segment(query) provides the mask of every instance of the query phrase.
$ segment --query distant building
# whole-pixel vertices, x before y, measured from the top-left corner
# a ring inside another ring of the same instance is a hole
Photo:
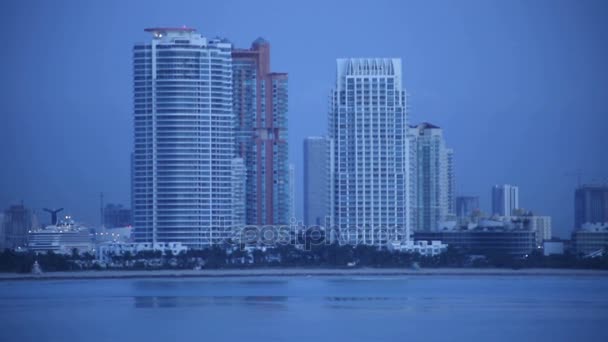
[[[246,225],[287,225],[290,220],[290,198],[288,144],[288,77],[287,73],[272,72],[270,62],[270,43],[262,38],[257,38],[248,49],[233,49],[232,54],[232,73],[234,114],[236,114],[236,155],[244,159],[247,172],[246,209]]]
[[[582,225],[581,229],[574,231],[572,235],[572,242],[574,250],[577,254],[587,255],[597,253],[608,253],[608,223],[601,224],[597,223],[595,224],[587,223]]]
[[[389,250],[422,255],[425,256],[435,256],[439,255],[447,250],[448,245],[439,241],[410,241],[404,242],[394,242],[389,244],[388,247]]]
[[[453,150],[446,147],[443,135],[443,130],[439,127],[429,123],[422,123],[415,126],[411,126],[408,131],[408,136],[410,140],[410,150],[411,190],[412,222],[413,231],[429,231],[438,230],[441,224],[451,218],[455,213],[454,191],[455,185],[453,161]]]
[[[507,216],[511,216],[514,210],[519,208],[519,188],[516,186],[506,184],[504,185],[495,185],[492,189],[492,215]]]
[[[585,223],[598,224],[608,223],[608,185],[584,185],[575,190],[575,229],[580,229]]]
[[[329,158],[328,160],[330,146],[329,141],[326,137],[307,137],[304,141],[303,149],[304,163],[304,224],[309,227],[312,226],[325,226],[327,217],[329,183],[328,174]]]
[[[414,232],[414,239],[417,241],[441,241],[449,246],[457,248],[471,254],[505,254],[517,256],[522,256],[530,253],[536,248],[535,233],[529,230],[514,230],[497,227],[492,228],[488,227],[479,227],[479,228],[463,230],[449,230],[433,232]]]
[[[231,237],[234,216],[232,203],[233,177],[232,163],[235,153],[235,119],[233,107],[232,58],[232,43],[220,38],[208,39],[189,27],[178,28],[153,28],[144,30],[152,35],[147,42],[136,44],[133,49],[134,123],[133,182],[132,189],[134,236],[136,242],[156,244],[178,242],[192,248],[201,248],[222,243]],[[271,157],[274,150],[269,149]],[[268,187],[274,186],[269,182]]]
[[[550,216],[531,216],[526,218],[528,221],[528,228],[536,233],[536,242],[537,246],[542,246],[544,241],[551,240],[552,236],[552,225]]]
[[[103,225],[108,228],[121,227],[127,227],[132,225],[132,213],[130,208],[126,208],[119,204],[107,204],[104,208],[103,212],[104,216],[104,220]]]
[[[457,218],[462,219],[470,218],[480,207],[479,204],[479,196],[457,196],[456,199],[456,214]]]
[[[332,141],[332,161],[330,165],[330,182],[332,186],[330,204],[331,225],[339,230],[342,243],[384,246],[395,240],[400,241],[409,239],[408,204],[409,185],[408,180],[409,167],[407,131],[406,95],[402,82],[401,58],[348,58],[337,60],[337,74],[335,86],[331,94],[331,103],[329,119],[329,137]]]
[[[0,241],[1,247],[10,249],[23,248],[27,247],[28,235],[28,231],[34,228],[33,226],[35,221],[34,216],[31,211],[22,204],[13,205],[4,211],[3,225],[3,241]]]

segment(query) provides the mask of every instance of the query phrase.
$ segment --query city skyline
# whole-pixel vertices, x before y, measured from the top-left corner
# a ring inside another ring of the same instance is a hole
[[[3,179],[0,203],[4,207],[22,200],[31,207],[62,206],[87,222],[99,222],[98,194],[103,191],[111,202],[129,204],[129,141],[131,100],[129,55],[132,42],[146,39],[140,29],[154,23],[186,23],[212,38],[217,33],[243,47],[261,35],[273,43],[273,69],[290,72],[290,159],[296,166],[298,212],[302,207],[302,171],[301,144],[303,136],[324,134],[327,94],[333,78],[333,61],[340,56],[391,56],[404,58],[404,83],[410,93],[411,123],[430,121],[444,127],[447,140],[456,153],[457,193],[478,194],[483,211],[490,211],[488,187],[496,183],[518,184],[522,189],[522,201],[526,207],[553,217],[554,231],[565,237],[574,227],[571,196],[577,183],[573,171],[582,169],[585,183],[604,177],[608,161],[597,143],[606,118],[594,107],[603,91],[598,81],[606,66],[596,62],[606,55],[606,49],[593,47],[583,38],[592,25],[606,25],[593,16],[584,23],[572,19],[563,23],[564,13],[573,10],[590,14],[593,9],[560,3],[551,8],[555,17],[541,19],[554,30],[561,23],[570,34],[558,41],[550,40],[534,20],[540,20],[540,7],[502,4],[503,9],[515,17],[503,17],[496,25],[510,28],[498,34],[509,47],[524,44],[529,54],[511,54],[511,60],[492,54],[481,54],[482,62],[479,67],[466,63],[467,50],[458,50],[449,62],[441,58],[451,44],[445,43],[432,48],[426,41],[445,34],[456,42],[468,39],[483,42],[489,37],[474,29],[489,22],[476,19],[462,30],[448,34],[449,25],[439,26],[433,31],[415,30],[420,36],[411,34],[417,26],[428,28],[421,21],[411,17],[402,24],[404,40],[397,34],[390,34],[384,39],[375,39],[376,33],[392,31],[389,24],[380,24],[369,33],[355,30],[353,35],[339,40],[331,38],[344,32],[317,34],[313,41],[323,47],[322,53],[315,55],[306,52],[297,44],[310,34],[297,31],[297,24],[285,25],[285,34],[265,24],[257,32],[245,33],[244,28],[252,21],[241,15],[228,19],[228,12],[219,8],[216,18],[169,9],[164,13],[145,12],[140,18],[110,17],[107,11],[88,12],[53,26],[39,13],[51,11],[44,3],[30,13],[14,8],[15,13],[38,19],[24,38],[10,37],[7,43],[16,53],[6,57],[7,65],[30,66],[39,73],[17,80],[15,71],[9,70],[6,78],[15,89],[3,86],[12,97],[6,98],[8,121],[2,133],[6,150],[15,152],[2,155]],[[82,50],[72,50],[69,56],[60,52],[62,47],[69,51],[70,41],[66,39],[36,39],[30,34],[42,32],[43,26],[58,34],[80,30],[72,37],[79,39],[95,33],[99,57]],[[449,14],[450,7],[429,9],[410,4],[403,6],[432,18],[442,17],[452,25],[459,20]],[[48,66],[30,65],[33,46],[40,46],[47,51]],[[387,10],[373,9],[364,13],[379,24],[381,16],[392,16]],[[522,29],[513,23],[527,23],[531,36],[548,38],[541,41],[522,38]],[[458,82],[449,80],[431,69],[447,70],[450,66],[461,67],[452,69]],[[486,4],[473,7],[475,14],[493,14],[494,7]],[[321,28],[338,9],[331,7],[319,20]],[[27,89],[39,89],[38,96],[29,104],[21,94],[31,94]],[[95,84],[80,76],[85,69],[97,76]],[[14,15],[5,21],[10,33],[17,26]],[[316,68],[307,67],[296,58],[309,57]],[[276,11],[291,11],[282,4],[269,3]],[[85,61],[96,61],[99,70],[89,70]],[[115,25],[88,25],[83,20],[99,24],[114,20]],[[574,63],[583,57],[594,68]],[[251,13],[258,13],[250,4],[240,4]],[[569,82],[551,82],[558,74]],[[480,104],[470,100],[484,97],[491,99]],[[358,10],[349,9],[356,18],[365,15]],[[459,91],[462,81],[469,87],[467,92]],[[125,8],[125,14],[133,13],[138,6]],[[493,79],[493,90],[483,89]],[[499,71],[505,65],[512,75]],[[64,59],[73,69],[64,69]],[[552,56],[549,62],[539,56]],[[87,94],[75,88],[88,88]],[[488,77],[481,74],[485,71],[492,71]],[[472,5],[463,4],[462,12]],[[240,20],[243,26],[230,24]],[[362,38],[369,42],[361,47]],[[563,65],[576,65],[563,70]],[[109,32],[99,32],[100,26]]]

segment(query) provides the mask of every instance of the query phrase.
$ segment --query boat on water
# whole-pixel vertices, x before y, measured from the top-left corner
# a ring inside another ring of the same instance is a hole
[[[41,229],[33,230],[28,232],[28,242],[27,246],[28,250],[38,253],[45,253],[52,252],[60,254],[71,254],[76,249],[78,253],[93,252],[94,248],[93,236],[90,229],[79,224],[74,221],[71,216],[66,216],[58,222],[47,226]]]

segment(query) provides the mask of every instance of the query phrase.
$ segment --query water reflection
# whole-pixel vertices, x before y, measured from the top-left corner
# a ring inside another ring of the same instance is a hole
[[[288,297],[284,296],[133,296],[133,303],[135,308],[165,308],[188,307],[225,306],[252,306],[264,308],[281,310],[286,308]]]

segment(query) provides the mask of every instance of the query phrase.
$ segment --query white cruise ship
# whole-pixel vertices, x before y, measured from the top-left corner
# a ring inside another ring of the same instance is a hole
[[[71,254],[75,248],[79,253],[94,252],[94,245],[91,233],[89,229],[76,223],[71,216],[65,216],[59,223],[47,226],[43,229],[33,230],[28,232],[28,250],[38,253],[45,253],[50,251],[61,254]]]

